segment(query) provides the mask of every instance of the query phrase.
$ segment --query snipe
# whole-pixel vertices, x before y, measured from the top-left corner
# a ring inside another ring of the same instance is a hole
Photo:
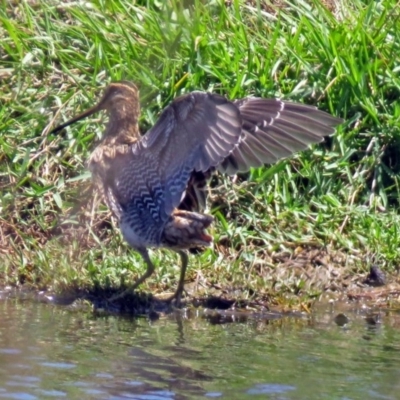
[[[138,91],[135,85],[129,82],[122,81],[109,84],[99,104],[52,130],[56,132],[81,119],[101,110],[107,111],[109,120],[102,139],[90,157],[89,167],[95,180],[99,185],[106,201],[119,223],[123,235],[129,245],[141,254],[147,265],[147,270],[128,290],[133,291],[153,273],[154,267],[147,251],[148,247],[163,247],[178,251],[182,261],[179,283],[175,293],[171,298],[179,302],[183,291],[185,274],[188,262],[187,249],[199,246],[210,246],[213,238],[205,231],[213,221],[213,217],[204,213],[207,180],[215,170],[229,174],[246,171],[250,168],[273,163],[298,151],[305,149],[309,144],[322,141],[324,136],[334,134],[334,127],[343,121],[311,106],[278,100],[248,97],[240,100],[230,101],[219,95],[201,92],[195,92],[176,98],[162,113],[158,121],[145,135],[141,136],[137,125],[140,112]],[[128,291],[115,296],[111,300],[123,297]]]

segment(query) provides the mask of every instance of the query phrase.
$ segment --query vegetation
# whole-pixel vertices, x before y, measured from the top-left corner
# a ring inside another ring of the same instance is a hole
[[[393,272],[400,261],[399,237],[400,107],[400,17],[394,0],[342,2],[337,6],[319,2],[297,0],[285,5],[265,5],[263,1],[130,1],[126,0],[86,2],[28,0],[12,2],[3,1],[0,6],[0,80],[0,226],[1,276],[4,285],[27,285],[59,291],[74,289],[117,288],[128,283],[145,268],[140,257],[129,249],[112,222],[108,211],[92,188],[84,163],[104,127],[104,115],[98,115],[67,130],[65,135],[49,135],[49,129],[92,105],[110,80],[132,80],[140,86],[143,111],[141,125],[143,132],[155,121],[160,110],[178,95],[194,90],[214,91],[235,98],[251,95],[267,97],[275,96],[315,105],[346,120],[335,136],[320,145],[275,165],[253,170],[246,176],[231,178],[217,176],[213,179],[210,207],[217,220],[214,230],[215,247],[191,258],[187,278],[189,291],[194,288],[196,296],[223,293],[226,297],[281,302],[290,293],[292,299],[310,298],[327,289],[343,289],[366,273],[371,262],[377,263],[387,272]],[[173,291],[179,275],[177,254],[157,249],[152,255],[158,268],[156,274],[143,285],[143,291],[157,293]]]

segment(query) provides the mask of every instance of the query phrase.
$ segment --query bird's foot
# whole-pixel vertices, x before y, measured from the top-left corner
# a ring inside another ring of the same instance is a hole
[[[183,289],[179,289],[172,295],[163,299],[163,301],[177,308],[180,308],[182,304],[181,299],[182,301],[182,295],[184,291],[187,296],[188,294],[185,289],[181,288]]]

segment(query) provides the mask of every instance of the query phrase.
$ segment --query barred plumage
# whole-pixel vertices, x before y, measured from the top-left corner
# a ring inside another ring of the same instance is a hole
[[[138,121],[140,110],[137,86],[129,82],[121,81],[109,85],[100,101],[97,105],[54,129],[55,132],[97,111],[106,110],[110,118],[101,141],[90,158],[89,166],[95,180],[99,184],[108,205],[118,220],[124,237],[130,245],[142,255],[147,265],[147,272],[131,286],[132,291],[153,273],[154,267],[147,253],[147,247],[166,247],[178,252],[182,259],[181,274],[177,290],[171,298],[179,302],[183,289],[185,273],[188,261],[186,251],[190,247],[211,245],[213,239],[204,231],[213,221],[212,217],[203,213],[206,197],[205,189],[207,181],[215,170],[230,174],[247,171],[252,167],[274,162],[306,148],[310,144],[322,141],[324,136],[334,134],[334,127],[343,121],[311,106],[282,101],[277,99],[246,98],[232,102],[219,95],[200,92],[194,92],[177,98],[164,110],[156,124],[142,137],[139,132]],[[113,298],[123,297],[125,292]]]

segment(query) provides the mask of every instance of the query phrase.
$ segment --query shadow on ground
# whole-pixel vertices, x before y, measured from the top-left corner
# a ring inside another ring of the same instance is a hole
[[[124,288],[97,288],[89,290],[71,290],[67,292],[57,294],[46,292],[40,292],[25,288],[11,288],[0,290],[0,299],[15,299],[25,301],[37,301],[55,305],[64,306],[71,310],[80,311],[89,311],[99,315],[116,314],[138,317],[144,316],[150,319],[157,319],[162,315],[179,312],[187,317],[202,315],[212,323],[244,322],[250,318],[263,320],[279,318],[286,315],[297,316],[311,313],[316,303],[337,301],[365,306],[372,309],[400,309],[400,284],[396,278],[388,279],[378,266],[372,264],[369,274],[362,279],[358,279],[356,285],[337,291],[323,291],[313,299],[303,302],[297,302],[297,307],[290,307],[287,301],[281,305],[275,303],[269,298],[260,298],[255,295],[253,300],[238,299],[227,295],[211,295],[200,297],[188,295],[178,304],[153,295],[149,293],[139,291],[127,294],[123,297],[112,301],[110,299],[124,291]]]
[[[98,314],[122,314],[134,316],[146,316],[150,318],[157,318],[163,314],[168,314],[180,310],[186,313],[194,312],[194,310],[201,310],[203,314],[206,309],[208,314],[213,311],[228,311],[227,315],[229,314],[236,315],[243,314],[243,311],[249,308],[254,311],[255,304],[249,301],[231,299],[215,296],[210,296],[198,298],[186,297],[178,304],[153,295],[152,294],[138,291],[128,294],[122,298],[112,301],[109,300],[115,295],[121,293],[122,289],[106,289],[98,288],[90,291],[75,291],[67,293],[55,294],[33,292],[16,290],[9,293],[9,297],[22,298],[28,300],[34,300],[67,307],[77,309],[92,307],[93,311]],[[259,314],[268,310],[268,307],[258,304],[257,310]]]

